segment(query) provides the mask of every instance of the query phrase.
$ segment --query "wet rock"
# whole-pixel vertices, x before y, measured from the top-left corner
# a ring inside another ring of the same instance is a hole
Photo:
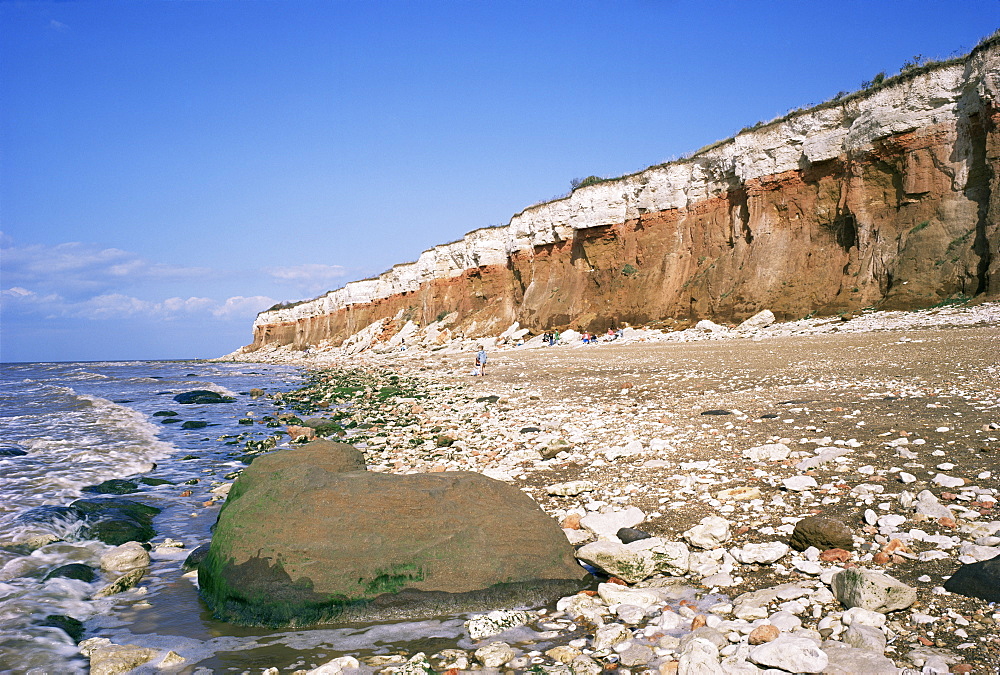
[[[299,439],[314,440],[316,437],[316,430],[308,426],[289,425],[285,429],[292,441],[298,441]]]
[[[89,583],[96,579],[96,574],[93,568],[87,565],[79,563],[72,563],[60,566],[50,571],[44,578],[46,580],[58,577],[68,578],[83,581]]]
[[[148,567],[150,563],[150,556],[147,550],[139,542],[131,541],[113,548],[102,555],[100,561],[101,568],[108,571],[123,572],[134,569]]]
[[[545,651],[545,655],[552,659],[558,663],[569,664],[577,657],[583,653],[578,649],[567,645],[561,645]]]
[[[606,649],[614,646],[632,638],[632,632],[626,627],[619,623],[610,623],[597,629],[593,642],[593,648],[596,650]]]
[[[230,403],[236,400],[231,397],[225,396],[214,391],[204,390],[194,390],[182,393],[174,396],[173,400],[181,404],[207,404]]]
[[[523,625],[529,621],[530,617],[527,612],[515,610],[497,610],[473,617],[465,623],[471,639],[477,641],[503,632],[511,628]]]
[[[466,670],[469,668],[470,660],[467,652],[461,649],[444,649],[432,656],[432,665],[437,672],[454,669],[459,670]]]
[[[831,584],[835,597],[847,608],[858,607],[872,611],[886,613],[907,608],[917,600],[916,590],[887,575],[861,568],[853,568],[839,572],[833,576]]]
[[[821,673],[829,662],[829,658],[816,641],[806,638],[796,637],[788,635],[782,635],[773,641],[754,647],[749,654],[749,660],[761,666],[777,668],[795,673]]]
[[[398,618],[437,615],[446,611],[472,611],[517,606],[535,606],[576,590],[586,573],[574,560],[572,549],[559,526],[519,489],[476,473],[458,472],[399,475],[345,470],[344,457],[326,450],[328,441],[314,441],[299,448],[261,455],[237,480],[221,512],[209,554],[198,568],[202,595],[217,614],[229,620],[266,625],[309,624],[339,616],[356,617],[391,613]],[[350,446],[341,447],[352,458],[358,451]]]
[[[578,656],[569,664],[571,673],[575,675],[599,675],[604,672],[604,667],[586,654],[582,654]]]
[[[722,409],[712,409],[701,412],[701,415],[717,416],[730,415],[734,414],[734,412],[730,410]]]
[[[132,480],[120,479],[110,479],[97,485],[87,486],[82,488],[81,492],[103,494],[114,494],[118,495],[134,493],[139,490],[138,484]]]
[[[204,421],[192,420],[183,422],[181,428],[186,430],[203,428],[208,426],[208,422]]]
[[[162,670],[167,669],[175,669],[186,663],[187,660],[174,651],[171,650],[156,664],[158,669]]]
[[[649,646],[636,644],[633,644],[619,654],[620,663],[627,667],[632,667],[644,665],[650,662],[655,658],[655,654]]]
[[[152,417],[171,417],[179,415],[177,412],[168,410],[163,410],[152,413]]]
[[[803,551],[811,546],[815,547],[820,550],[835,549],[833,548],[848,549],[853,548],[853,539],[852,532],[841,520],[820,516],[810,516],[797,522],[788,543],[797,551]]]
[[[124,592],[136,586],[145,574],[147,568],[138,568],[124,574],[115,581],[96,592],[93,597],[96,598],[102,598]]]
[[[79,644],[80,651],[90,659],[90,675],[120,675],[151,661],[159,654],[158,650],[131,645],[120,645],[114,644],[106,638],[91,638]]]
[[[731,522],[718,516],[709,516],[702,519],[699,524],[684,532],[683,537],[693,546],[704,549],[712,549],[717,548],[730,539]]]
[[[129,541],[146,542],[155,534],[152,524],[153,517],[159,513],[161,509],[130,500],[114,498],[77,500],[69,506],[77,516],[84,520],[86,524],[84,534],[110,545],[116,546]]]
[[[84,625],[80,620],[64,615],[49,615],[38,625],[57,628],[63,631],[72,639],[74,643],[79,643],[85,633]]]
[[[970,597],[980,598],[989,602],[1000,602],[1000,556],[987,560],[963,565],[945,582],[944,587],[947,591]]]
[[[28,454],[25,450],[19,448],[9,447],[0,447],[0,457],[11,457],[24,456]]]
[[[501,641],[497,641],[478,649],[474,652],[477,660],[486,668],[499,668],[505,664],[516,656],[514,649],[508,644]]]
[[[191,552],[186,558],[182,566],[185,571],[196,569],[206,557],[210,549],[210,544],[201,544],[191,551]]]

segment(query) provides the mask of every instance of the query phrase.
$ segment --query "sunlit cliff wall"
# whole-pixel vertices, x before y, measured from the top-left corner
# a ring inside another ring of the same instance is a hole
[[[261,313],[254,324],[254,345],[337,343],[373,321],[400,313],[426,325],[444,312],[458,311],[458,328],[481,334],[498,332],[514,321],[534,330],[567,327],[602,330],[609,324],[701,319],[739,320],[767,307],[780,318],[837,313],[868,307],[914,309],[959,297],[1000,296],[1000,50],[994,42],[960,60],[893,80],[888,86],[825,105],[743,133],[686,159],[576,190],[566,198],[534,206],[514,216],[506,226],[472,231],[459,241],[425,251],[416,262],[399,265],[376,278],[352,283],[313,300]]]

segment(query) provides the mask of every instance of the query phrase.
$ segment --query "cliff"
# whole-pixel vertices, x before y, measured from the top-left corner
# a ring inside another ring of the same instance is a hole
[[[399,265],[375,278],[349,283],[316,299],[263,312],[256,318],[252,350],[265,345],[337,344],[376,321],[399,328],[406,319],[425,325],[451,312],[458,312],[450,328],[471,334],[495,334],[516,320],[533,331],[571,327],[602,331],[610,324],[665,324],[702,319],[737,321],[765,308],[786,319],[873,307],[914,310],[951,299],[1000,296],[1000,40],[994,38],[963,58],[900,75],[882,85],[741,133],[685,159],[574,190],[568,197],[525,209],[502,227],[474,230],[458,241],[426,250],[416,262]]]

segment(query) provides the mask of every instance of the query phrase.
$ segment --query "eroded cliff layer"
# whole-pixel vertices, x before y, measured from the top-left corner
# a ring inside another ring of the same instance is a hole
[[[495,333],[515,321],[535,331],[566,327],[602,330],[612,324],[701,319],[739,320],[767,307],[780,318],[798,318],[811,313],[832,314],[873,306],[902,309],[928,307],[947,299],[1000,296],[1000,47],[993,41],[961,60],[895,79],[889,86],[803,112],[739,135],[685,160],[575,190],[569,197],[526,209],[503,227],[474,230],[459,241],[427,250],[416,262],[397,266],[376,278],[352,283],[313,300],[260,313],[255,323],[252,349],[267,344],[336,344],[375,321],[401,316],[426,324],[447,313],[458,312],[457,327],[474,334]]]

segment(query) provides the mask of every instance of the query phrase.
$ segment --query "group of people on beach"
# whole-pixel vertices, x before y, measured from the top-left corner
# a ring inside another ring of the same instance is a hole
[[[604,341],[612,341],[621,338],[623,335],[623,329],[621,328],[616,329],[609,327],[604,337]],[[581,331],[581,337],[583,344],[589,344],[598,342],[598,338],[595,334],[588,331]]]
[[[560,337],[560,333],[557,331],[552,331],[543,333],[543,343],[547,346],[553,346],[559,341]]]

